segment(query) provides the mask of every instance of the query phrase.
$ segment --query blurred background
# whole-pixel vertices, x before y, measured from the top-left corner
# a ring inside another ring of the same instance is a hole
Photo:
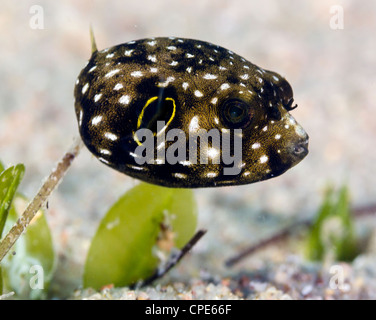
[[[30,198],[34,196],[42,182],[78,135],[78,129],[74,111],[73,90],[76,78],[90,56],[89,25],[93,26],[98,49],[145,37],[174,36],[204,40],[228,48],[260,67],[280,73],[289,81],[293,88],[295,101],[300,106],[291,113],[310,135],[310,153],[299,165],[277,178],[247,186],[204,189],[196,193],[199,209],[199,227],[210,229],[195,249],[200,259],[189,257],[185,265],[220,273],[225,259],[233,255],[240,249],[286,225],[291,219],[311,217],[319,206],[328,183],[338,186],[348,183],[353,206],[369,205],[376,201],[375,175],[376,103],[376,2],[348,0],[326,1],[272,0],[258,1],[194,0],[60,1],[20,1],[2,0],[0,14],[0,158],[6,166],[22,162],[26,167],[26,174],[20,190]],[[71,281],[71,288],[76,287],[88,246],[101,218],[115,200],[138,181],[107,168],[84,148],[58,189],[49,200],[48,219],[60,257],[60,268]],[[43,9],[43,29],[36,28],[33,8],[36,4]],[[335,4],[344,10],[343,27],[335,16],[339,11],[329,11]]]

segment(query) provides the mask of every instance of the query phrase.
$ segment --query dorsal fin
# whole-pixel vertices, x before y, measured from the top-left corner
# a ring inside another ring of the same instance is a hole
[[[96,44],[93,30],[92,25],[90,25],[90,31],[91,47],[91,52],[92,54],[96,52],[97,50],[98,52]]]

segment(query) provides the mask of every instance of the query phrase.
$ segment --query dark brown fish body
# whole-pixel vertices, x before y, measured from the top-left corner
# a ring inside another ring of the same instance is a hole
[[[171,187],[207,187],[245,184],[267,179],[281,174],[302,160],[308,152],[308,135],[288,112],[293,109],[292,89],[286,80],[276,73],[262,69],[224,48],[202,41],[170,37],[146,39],[126,43],[93,53],[87,65],[79,75],[75,89],[75,107],[81,136],[88,149],[102,162],[126,174],[148,182]],[[140,159],[145,153],[136,151],[147,144],[138,135],[142,128],[153,132],[153,160],[141,164]],[[196,150],[189,138],[204,133],[196,142]],[[206,155],[206,161],[201,161],[200,154]],[[206,137],[207,143],[199,144]],[[172,138],[167,135],[176,131]],[[233,163],[228,160],[232,155]],[[165,125],[160,127],[158,121]],[[225,168],[233,168],[226,172]],[[193,151],[198,151],[192,156]]]

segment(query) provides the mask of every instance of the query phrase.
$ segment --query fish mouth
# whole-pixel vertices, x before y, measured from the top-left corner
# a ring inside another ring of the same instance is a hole
[[[308,155],[309,151],[308,149],[309,139],[308,134],[305,139],[301,141],[300,141],[292,146],[291,154],[295,159],[296,163],[300,162],[302,160]]]
[[[296,145],[295,146],[293,150],[293,154],[297,157],[302,159],[309,153],[308,146],[309,140],[307,137],[307,139],[301,142],[300,142]]]

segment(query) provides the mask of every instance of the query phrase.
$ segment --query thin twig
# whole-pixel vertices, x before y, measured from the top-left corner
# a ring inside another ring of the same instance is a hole
[[[259,250],[271,244],[282,240],[290,235],[292,231],[299,227],[303,226],[308,227],[313,223],[308,220],[303,220],[295,223],[285,228],[269,237],[258,242],[243,250],[238,254],[231,258],[225,261],[225,267],[231,267],[245,258]]]
[[[31,201],[22,215],[0,243],[0,263],[17,240],[46,201],[50,195],[57,186],[67,171],[75,157],[77,157],[82,146],[82,140],[77,138],[67,153],[66,152],[62,159],[57,165],[56,169],[53,170],[32,201]]]
[[[371,204],[373,205],[369,205],[357,208],[354,208],[352,211],[353,216],[357,218],[369,215],[376,214],[376,204]]]
[[[233,257],[230,258],[225,261],[225,266],[231,267],[239,262],[245,258],[249,256],[271,244],[276,243],[285,239],[291,235],[297,228],[302,227],[308,228],[313,225],[314,221],[311,219],[296,222],[267,238],[262,240],[257,243],[250,246],[239,253]],[[371,205],[359,208],[355,208],[352,210],[352,214],[355,218],[359,218],[367,215],[376,214],[376,204]]]
[[[203,229],[200,229],[188,242],[179,252],[177,255],[173,255],[169,260],[166,265],[162,268],[158,268],[154,274],[148,278],[142,281],[141,284],[136,285],[132,286],[133,290],[136,286],[137,288],[144,287],[148,285],[149,285],[158,279],[161,278],[171,270],[174,266],[178,264],[181,259],[185,256],[198,241],[206,234],[207,230]]]
[[[0,295],[0,300],[5,300],[9,298],[15,294],[15,292],[13,291],[10,292],[5,294]]]

